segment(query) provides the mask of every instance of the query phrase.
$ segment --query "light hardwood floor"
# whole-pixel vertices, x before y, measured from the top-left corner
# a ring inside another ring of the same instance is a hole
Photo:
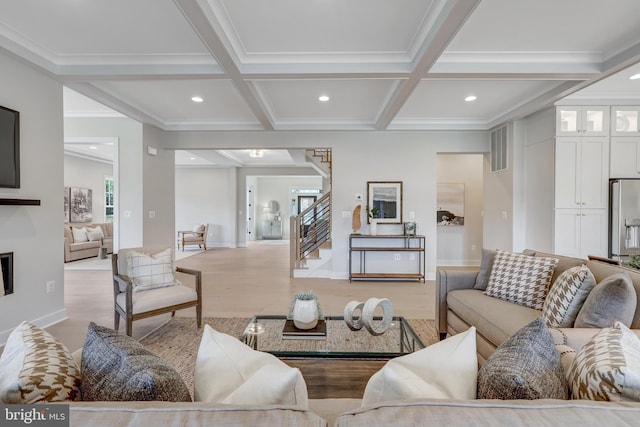
[[[347,302],[353,300],[364,301],[371,297],[387,297],[393,302],[394,314],[412,318],[435,319],[435,295],[434,282],[351,282],[344,280],[289,278],[289,247],[285,244],[256,242],[251,242],[248,248],[217,248],[176,261],[178,266],[201,270],[203,274],[203,317],[250,317],[256,313],[281,314],[287,313],[294,293],[303,290],[313,290],[318,296],[325,315],[341,315]],[[65,303],[68,319],[46,329],[61,340],[72,351],[82,347],[89,321],[113,328],[113,293],[111,271],[65,270]],[[134,336],[139,339],[169,319],[169,314],[134,322]],[[175,315],[195,317],[195,308],[180,311]],[[120,321],[120,330],[124,332],[124,322]]]

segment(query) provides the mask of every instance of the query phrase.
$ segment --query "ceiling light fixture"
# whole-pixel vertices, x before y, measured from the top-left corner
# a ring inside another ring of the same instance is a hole
[[[89,146],[89,149],[93,150],[97,150],[97,147],[95,146]]]
[[[323,95],[319,96],[318,100],[322,102],[326,102],[330,100],[330,97],[326,95]]]
[[[202,97],[198,96],[194,96],[191,98],[193,102],[200,103],[204,101],[204,99]]]
[[[635,74],[628,78],[631,80],[635,80],[640,79],[640,72],[639,74]]]
[[[263,157],[264,153],[264,151],[263,150],[259,150],[253,149],[254,150],[249,150],[249,156],[253,158],[259,158]]]
[[[194,161],[196,160],[196,157],[189,157],[189,160]]]
[[[476,100],[478,98],[474,95],[470,95],[465,98],[466,103],[467,102],[471,102]]]

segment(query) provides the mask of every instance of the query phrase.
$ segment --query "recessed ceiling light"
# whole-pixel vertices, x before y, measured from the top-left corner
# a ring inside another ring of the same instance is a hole
[[[330,97],[326,95],[323,95],[319,96],[318,100],[322,102],[326,102],[330,100]]]
[[[635,74],[630,77],[629,79],[633,80],[640,79],[640,72],[639,74]]]
[[[249,150],[249,156],[253,158],[260,158],[264,156],[264,154],[263,150],[259,150],[253,149],[254,150]]]
[[[466,102],[471,102],[476,100],[478,98],[474,95],[469,95],[471,96],[467,96],[465,99]]]
[[[97,150],[97,147],[95,146],[89,146],[89,149],[93,150]]]
[[[196,157],[189,157],[189,160],[195,161],[196,159]]]
[[[200,103],[204,101],[204,99],[202,97],[198,96],[194,96],[191,98],[193,102]]]

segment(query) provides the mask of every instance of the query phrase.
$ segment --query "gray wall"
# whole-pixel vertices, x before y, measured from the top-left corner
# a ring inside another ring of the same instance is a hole
[[[0,105],[20,112],[20,143],[21,189],[0,188],[0,198],[41,199],[41,206],[0,206],[0,252],[14,252],[14,294],[0,297],[0,342],[4,342],[12,329],[25,319],[39,326],[49,325],[65,318],[63,279],[63,246],[62,242],[63,206],[63,134],[62,85],[10,56],[0,52],[0,79],[3,83],[0,93]],[[47,295],[46,284],[49,280],[55,282],[55,291]]]

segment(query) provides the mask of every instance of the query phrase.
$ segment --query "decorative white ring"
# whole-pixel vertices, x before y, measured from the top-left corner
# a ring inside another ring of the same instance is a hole
[[[362,318],[364,303],[357,301],[351,301],[345,306],[344,313],[344,319],[346,324],[351,330],[356,331],[361,329],[363,325]],[[355,321],[353,318],[353,314],[355,310],[360,310],[360,316]]]
[[[373,335],[382,335],[389,327],[393,318],[393,306],[389,299],[385,298],[380,299],[376,298],[370,298],[364,305],[362,312],[362,322],[365,328]],[[383,315],[382,320],[375,327],[373,323],[374,322],[373,318],[375,310],[379,305],[383,310]]]

